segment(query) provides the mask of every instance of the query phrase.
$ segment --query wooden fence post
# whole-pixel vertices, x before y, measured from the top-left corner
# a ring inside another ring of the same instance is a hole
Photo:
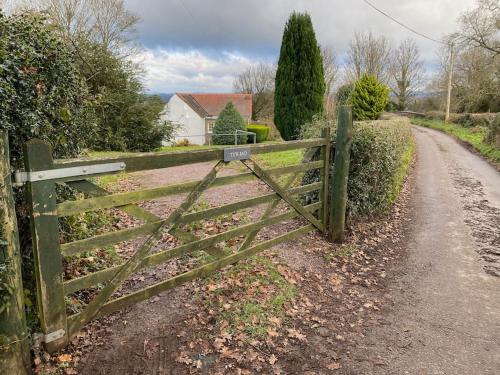
[[[22,279],[20,245],[12,186],[9,156],[9,148],[7,132],[0,131],[0,252],[0,264],[2,275],[2,289],[7,289],[11,294],[9,299],[0,303],[8,303],[0,307],[0,372],[6,374],[31,374],[29,339],[26,325]]]
[[[322,129],[321,136],[327,140],[326,145],[321,148],[320,158],[324,163],[324,167],[321,173],[321,177],[323,184],[320,192],[320,196],[323,201],[322,210],[321,208],[320,214],[324,229],[323,233],[326,235],[328,231],[328,218],[329,214],[328,210],[329,200],[329,176],[330,160],[331,138],[330,128],[328,127]]]
[[[45,336],[44,340],[46,350],[51,353],[65,346],[69,342],[68,335],[66,309],[63,285],[63,260],[60,248],[59,237],[59,225],[56,204],[56,193],[54,180],[41,180],[43,181],[27,182],[26,187],[27,198],[30,205],[30,224],[33,241],[33,255],[35,266],[35,274],[37,281],[37,300],[40,324],[42,331]],[[34,138],[26,143],[24,151],[25,171],[30,172],[49,170],[53,168],[52,150],[48,143]]]
[[[350,106],[340,106],[338,114],[338,123],[334,164],[333,181],[332,180],[333,187],[331,195],[330,204],[329,239],[336,242],[343,242],[345,238],[344,230],[345,228],[345,219],[347,200],[347,187],[349,171],[350,153],[352,138],[353,121],[352,120],[352,111]]]

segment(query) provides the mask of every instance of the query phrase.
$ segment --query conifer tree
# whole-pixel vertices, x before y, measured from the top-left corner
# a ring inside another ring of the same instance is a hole
[[[354,120],[373,120],[377,119],[387,105],[389,97],[389,88],[384,84],[378,81],[376,77],[365,74],[359,80],[355,82],[349,101],[352,106],[352,111]]]
[[[246,127],[244,119],[234,106],[232,102],[229,102],[224,109],[219,115],[215,123],[213,130],[213,144],[222,145],[234,144],[235,140],[234,134],[237,130],[246,131]],[[241,134],[236,136],[238,145],[246,143],[248,136],[244,133],[239,133]]]
[[[296,139],[299,135],[301,127],[312,120],[314,115],[322,114],[324,109],[324,98],[325,86],[322,61],[320,49],[316,39],[310,16],[306,13],[302,14],[293,12],[285,26],[276,76],[275,87],[275,108],[274,121],[283,139],[288,140]]]

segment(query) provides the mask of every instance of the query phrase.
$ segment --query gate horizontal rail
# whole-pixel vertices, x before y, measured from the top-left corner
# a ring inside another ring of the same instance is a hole
[[[123,156],[100,159],[85,158],[75,159],[66,159],[54,160],[53,168],[62,168],[112,163],[126,163],[125,172],[131,172],[164,168],[224,159],[224,153],[223,148],[215,149],[175,152],[162,152],[140,153],[129,156]],[[324,138],[318,138],[314,139],[293,141],[271,144],[263,144],[236,146],[233,148],[250,148],[252,155],[256,155],[266,153],[325,146],[326,142]]]

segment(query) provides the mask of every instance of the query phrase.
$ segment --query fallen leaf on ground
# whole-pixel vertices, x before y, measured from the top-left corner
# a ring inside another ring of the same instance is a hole
[[[326,366],[330,370],[336,370],[341,368],[342,367],[340,363],[336,362],[333,362]]]
[[[70,362],[72,360],[72,356],[69,354],[62,354],[57,357],[57,360],[62,363],[65,362]]]
[[[293,329],[288,329],[288,337],[297,339],[300,341],[306,341],[306,335],[305,335],[301,333],[297,330]]]

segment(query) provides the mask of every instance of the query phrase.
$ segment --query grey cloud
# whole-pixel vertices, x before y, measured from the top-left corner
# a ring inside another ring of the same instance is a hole
[[[438,47],[433,43],[412,34],[373,10],[360,0],[343,1],[337,0],[271,0],[267,1],[219,0],[126,0],[127,6],[141,16],[143,20],[138,29],[139,40],[148,48],[173,48],[209,50],[217,52],[222,50],[239,51],[250,56],[263,57],[274,57],[278,54],[283,27],[289,14],[294,10],[307,11],[311,14],[319,42],[324,45],[331,46],[340,53],[346,52],[349,40],[355,31],[370,30],[377,34],[386,35],[396,42],[408,36],[414,36],[426,58],[431,58]],[[464,10],[473,6],[475,0],[372,0],[377,6],[389,12],[395,17],[422,32],[438,38],[455,29],[457,16]]]

